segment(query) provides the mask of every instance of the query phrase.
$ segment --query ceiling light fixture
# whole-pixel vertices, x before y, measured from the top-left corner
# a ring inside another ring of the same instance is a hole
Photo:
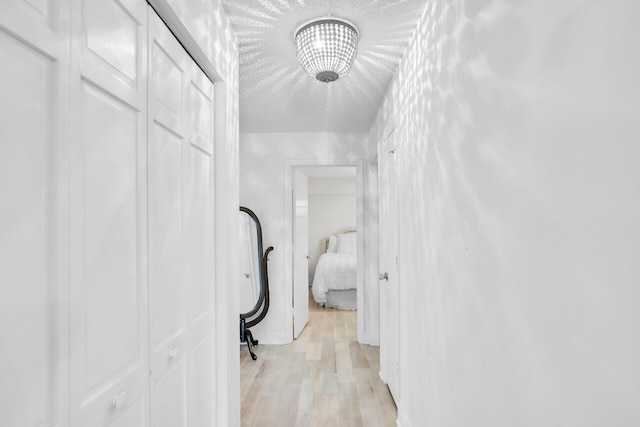
[[[297,46],[297,56],[304,70],[311,76],[322,82],[329,83],[348,73],[356,57],[359,33],[355,25],[347,20],[331,17],[326,17],[313,20],[302,25],[296,30],[294,38]]]

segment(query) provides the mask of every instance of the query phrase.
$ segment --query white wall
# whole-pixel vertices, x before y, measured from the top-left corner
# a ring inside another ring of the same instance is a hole
[[[312,284],[318,259],[322,252],[321,244],[323,239],[339,230],[349,227],[356,227],[357,222],[356,201],[356,178],[310,178],[308,182],[308,215],[309,224],[308,247],[308,254],[311,258],[309,262],[309,280]]]
[[[375,169],[367,161],[367,133],[290,133],[264,134],[241,134],[240,139],[240,202],[254,211],[262,223],[265,246],[275,246],[268,263],[271,301],[269,312],[264,320],[252,329],[255,337],[262,343],[282,344],[292,341],[290,310],[290,300],[291,254],[286,253],[290,245],[286,241],[287,224],[286,199],[290,193],[285,190],[285,165],[295,160],[309,161],[308,165],[328,164],[355,165],[359,162],[362,166],[363,186],[365,192],[363,204],[365,208],[363,238],[370,242],[377,238],[377,222],[374,211],[370,210],[370,199],[376,195],[371,193],[375,186]],[[364,281],[366,288],[363,297],[368,298],[367,305],[376,308],[358,314],[367,318],[358,324],[358,336],[363,342],[372,343],[377,342],[377,252],[367,249],[363,255],[365,276]]]
[[[401,328],[411,328],[411,339],[401,342],[401,400],[399,412],[401,426],[640,426],[640,190],[640,86],[639,3],[631,0],[590,1],[436,0],[429,2],[370,132],[372,144],[378,143],[389,129],[396,127],[401,191],[400,250]]]

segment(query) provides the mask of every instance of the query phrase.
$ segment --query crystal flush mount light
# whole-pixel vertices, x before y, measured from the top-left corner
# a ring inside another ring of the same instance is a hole
[[[297,48],[297,56],[304,70],[311,76],[322,82],[329,83],[348,73],[356,56],[359,33],[355,25],[347,20],[331,17],[326,17],[313,20],[304,24],[297,29],[294,36]]]

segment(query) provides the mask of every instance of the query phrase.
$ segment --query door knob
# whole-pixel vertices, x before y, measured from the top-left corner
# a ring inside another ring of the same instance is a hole
[[[179,348],[178,346],[174,346],[170,351],[169,354],[169,358],[170,360],[174,360],[178,357],[179,353]]]
[[[379,274],[378,278],[380,279],[378,280],[384,280],[388,281],[388,273],[386,272],[383,274]]]
[[[123,409],[125,407],[127,399],[127,395],[126,391],[121,391],[120,393],[113,397],[112,406],[115,410],[119,411]]]

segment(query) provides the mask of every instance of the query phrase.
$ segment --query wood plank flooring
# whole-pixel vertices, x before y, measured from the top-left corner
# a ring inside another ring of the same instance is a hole
[[[288,345],[257,345],[254,350],[259,357],[255,362],[251,358],[244,343],[241,348],[240,360],[241,382],[241,421],[243,427],[322,426],[348,426],[379,427],[394,426],[397,413],[395,405],[386,385],[379,378],[379,347],[358,344],[356,337],[356,312],[321,308],[310,298],[309,322],[298,339]]]

